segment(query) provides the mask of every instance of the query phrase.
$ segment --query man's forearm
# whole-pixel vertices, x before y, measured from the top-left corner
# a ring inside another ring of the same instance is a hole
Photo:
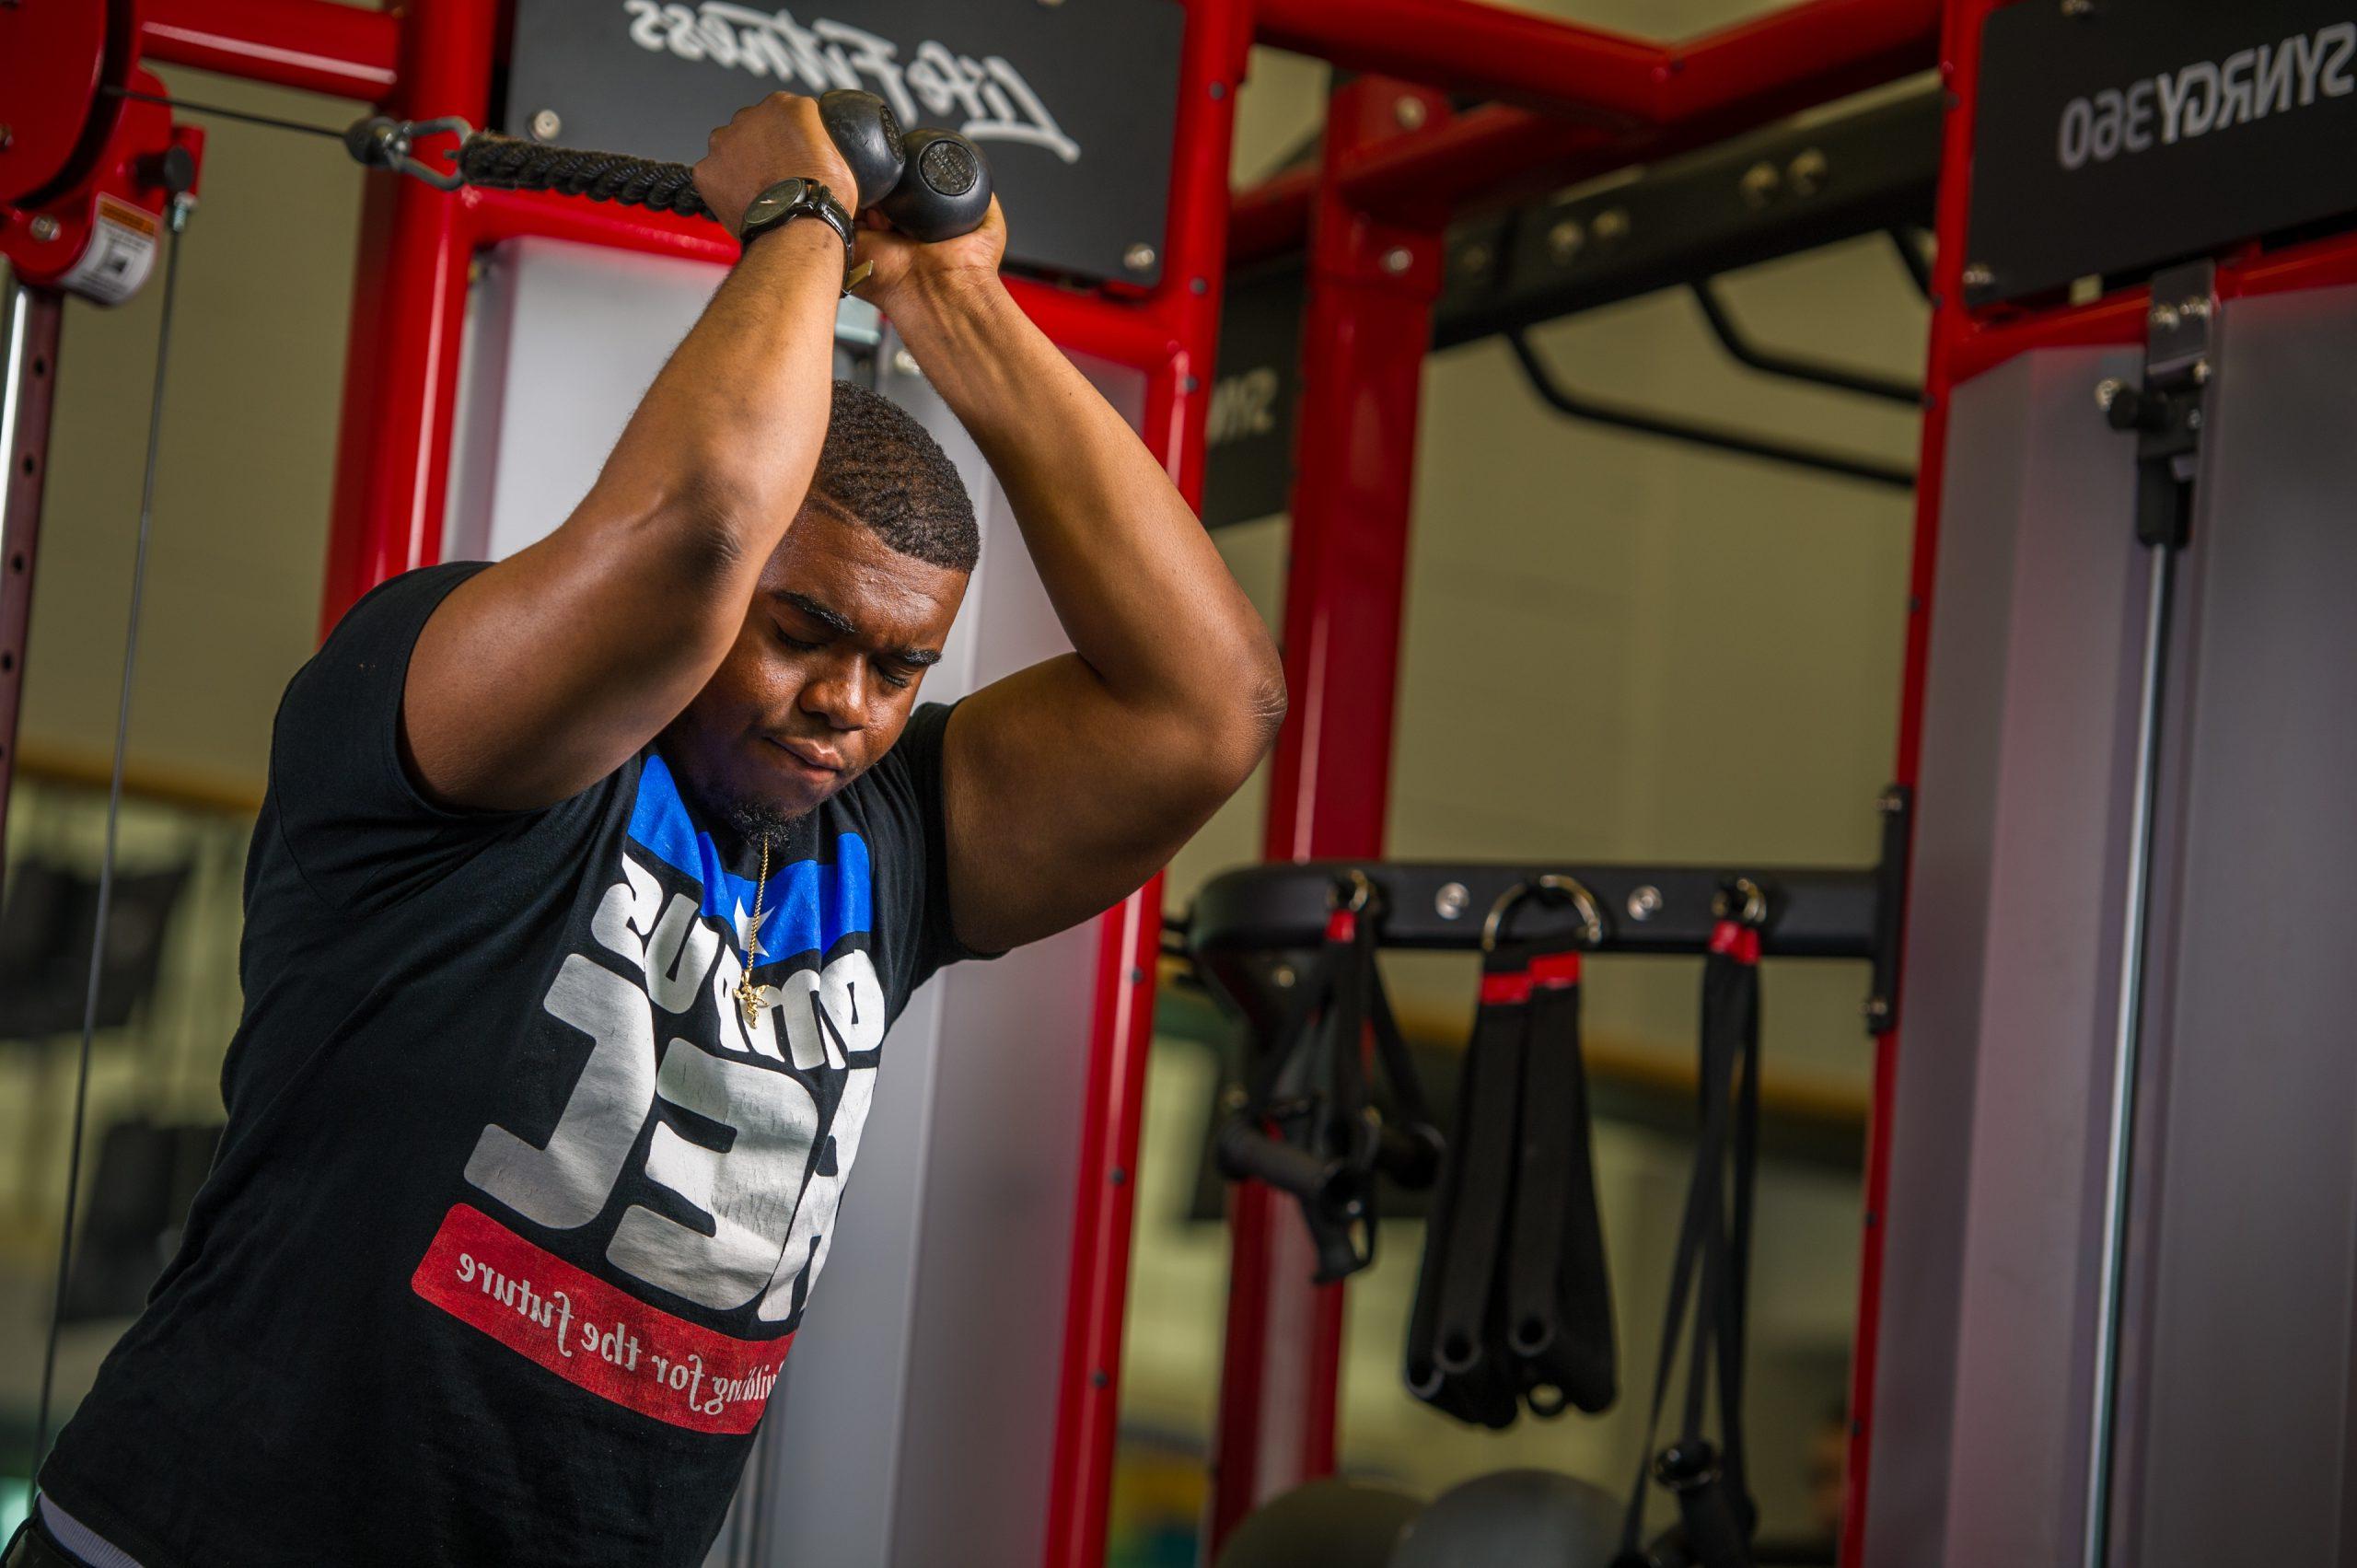
[[[904,302],[894,320],[932,383],[975,439],[1007,494],[1052,605],[1081,657],[1124,701],[1175,703],[1216,720],[1275,681],[1272,646],[1260,618],[1225,567],[1208,535],[1137,434],[1020,309],[995,278]]]
[[[751,244],[646,392],[610,458],[597,486],[614,512],[700,535],[683,542],[695,549],[718,544],[737,560],[758,563],[777,546],[807,489],[825,435],[830,412],[835,317],[843,258],[841,240],[820,222],[797,220]]]

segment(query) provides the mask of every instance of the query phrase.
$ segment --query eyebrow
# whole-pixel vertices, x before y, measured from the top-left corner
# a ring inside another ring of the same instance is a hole
[[[772,597],[791,606],[837,636],[856,637],[859,630],[850,619],[838,610],[804,594],[784,589],[772,589]],[[938,663],[942,656],[940,650],[911,647],[882,650],[883,656],[896,663],[913,668],[927,668]]]

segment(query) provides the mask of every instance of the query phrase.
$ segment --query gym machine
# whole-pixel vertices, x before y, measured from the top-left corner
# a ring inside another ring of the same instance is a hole
[[[1279,750],[1264,847],[1271,862],[1380,862],[1421,366],[1449,285],[1450,225],[1608,170],[1713,145],[1807,107],[1936,64],[1942,124],[1931,348],[1897,779],[1914,793],[1905,938],[1908,1041],[1878,1019],[1844,1561],[1867,1563],[2317,1562],[2346,1533],[2356,1177],[2344,1155],[2357,1082],[2338,1009],[2340,890],[2357,870],[2335,787],[2357,760],[2328,696],[2351,655],[2351,462],[2337,382],[2357,350],[2357,174],[2329,153],[2351,127],[2351,23],[2299,0],[2217,8],[2185,0],[1814,0],[1668,45],[1561,24],[1472,0],[1137,0],[1164,68],[1119,84],[1133,121],[1156,127],[1150,178],[1109,182],[1081,260],[1016,257],[1023,305],[1116,396],[1194,499],[1227,252],[1306,256],[1285,633],[1293,712]],[[836,1256],[837,1354],[884,1354],[895,1374],[871,1421],[813,1431],[842,1406],[808,1374],[781,1388],[782,1448],[748,1484],[763,1514],[819,1485],[879,1561],[926,1562],[942,1522],[1062,1568],[1100,1562],[1158,885],[960,999],[958,1051],[939,1051],[940,1010],[913,1008],[896,1042],[914,1074],[907,1112],[872,1128],[910,1179],[864,1190],[864,1221],[968,1283],[957,1317],[918,1307],[909,1258]],[[491,123],[497,10],[485,0],[416,0],[396,14],[307,0],[110,0],[0,7],[1,168],[50,172],[0,182],[0,247],[14,265],[0,404],[0,786],[12,760],[64,287],[100,299],[135,285],[192,210],[201,137],[154,99],[141,63],[195,66],[359,100],[396,122]],[[322,618],[459,540],[521,540],[500,508],[503,452],[455,451],[470,266],[493,252],[523,307],[550,301],[556,277],[668,279],[682,298],[732,248],[694,220],[536,192],[432,187],[369,174]],[[1332,1469],[1340,1292],[1313,1284],[1310,1238],[1264,1187],[1238,1191],[1211,1535],[1224,1538],[1257,1501]],[[1231,203],[1225,182],[1234,91],[1252,41],[1318,54],[1359,75],[1335,94],[1315,167]],[[653,155],[596,118],[631,95],[508,41],[506,127]],[[1010,565],[981,595],[965,680],[1022,655],[1023,583]],[[1055,1195],[994,1216],[993,1256],[959,1251],[958,1186]],[[875,321],[845,320],[846,353],[885,382],[891,340]],[[1020,161],[1053,138],[994,144],[969,120],[1013,203]],[[922,1110],[939,1098],[993,1125],[990,1149]],[[993,23],[1052,29],[1092,8],[1023,6]],[[749,90],[743,75],[668,89],[702,105]],[[510,374],[550,345],[509,313]],[[526,402],[477,363],[463,396]],[[970,1073],[976,1056],[1027,1086],[1019,1102]],[[906,41],[957,28],[954,6],[905,22]]]
[[[1843,1562],[1873,1563],[2335,1562],[2347,1542],[2353,1187],[2343,1150],[2357,1098],[2338,1007],[2335,899],[2357,854],[2329,802],[2357,756],[2328,696],[2351,656],[2350,443],[2331,385],[2351,350],[2357,189],[2332,152],[2349,128],[2357,30],[2328,8],[1962,0],[1939,17],[1941,155],[1932,341],[1897,777],[1914,792],[1904,946],[1908,1032],[1880,1031],[1868,1162]],[[1326,468],[1346,435],[1403,454],[1413,435],[1416,367],[1451,306],[1398,326],[1348,305],[1376,285],[1322,267],[1314,235],[1294,523],[1350,530],[1347,563],[1296,539],[1288,641],[1323,633],[1333,668],[1362,672],[1396,621],[1397,581],[1369,563],[1368,528],[1405,520],[1409,459]],[[1309,1269],[1239,1242],[1228,1392],[1224,1456],[1276,1438],[1330,1458],[1331,1427],[1288,1418],[1263,1337],[1297,1316]],[[1381,816],[1353,813],[1353,850],[1298,828],[1300,780],[1381,778],[1389,737],[1377,695],[1323,706],[1316,755],[1279,779],[1271,857],[1367,854]],[[1332,199],[1336,137],[1387,133],[1344,92],[1319,170],[1243,199],[1237,231],[1260,244]],[[1504,246],[1509,290],[1550,227],[1523,223]],[[1341,579],[1304,606],[1304,556]]]

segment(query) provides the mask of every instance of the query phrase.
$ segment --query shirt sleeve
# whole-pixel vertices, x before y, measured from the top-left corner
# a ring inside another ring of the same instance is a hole
[[[376,587],[348,610],[316,654],[295,675],[283,695],[273,724],[269,785],[285,850],[311,889],[331,903],[362,906],[388,901],[434,880],[469,854],[495,829],[535,813],[454,809],[429,801],[415,786],[400,757],[399,730],[407,669],[418,635],[445,596],[489,563],[462,561],[412,570]]]
[[[922,703],[912,714],[897,743],[876,771],[884,777],[886,802],[899,823],[897,834],[910,850],[921,849],[921,854],[902,854],[899,884],[916,910],[916,937],[904,982],[903,1000],[948,962],[992,959],[1001,953],[970,947],[957,937],[950,918],[946,819],[943,801],[945,735],[957,703]]]

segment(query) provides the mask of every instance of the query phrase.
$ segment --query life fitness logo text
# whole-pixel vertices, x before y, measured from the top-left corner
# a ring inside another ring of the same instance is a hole
[[[2072,99],[2060,113],[2057,160],[2065,171],[2207,134],[2357,91],[2349,65],[2357,48],[2357,23],[2341,21],[2272,43],[2238,50],[2220,61],[2202,60],[2112,89]]]
[[[924,41],[903,64],[898,43],[841,21],[820,17],[804,26],[784,9],[769,12],[723,0],[703,0],[694,6],[647,0],[624,0],[631,41],[644,50],[735,69],[813,95],[838,88],[861,88],[883,97],[904,124],[946,124],[974,140],[1017,143],[1044,148],[1069,165],[1082,154],[1019,71],[1003,57],[958,54],[937,41]]]
[[[595,945],[623,960],[626,974],[581,951],[567,956],[542,1002],[547,1013],[589,1038],[591,1047],[552,1132],[539,1145],[495,1123],[484,1128],[463,1173],[469,1183],[537,1225],[575,1231],[604,1214],[660,1098],[726,1131],[708,1144],[657,1120],[639,1162],[640,1174],[684,1202],[701,1226],[637,1203],[624,1209],[602,1256],[611,1269],[718,1313],[751,1308],[755,1322],[784,1323],[799,1309],[825,1262],[842,1192],[872,1102],[887,1005],[868,953],[855,949],[762,989],[764,1003],[748,1028],[736,996],[742,962],[691,896],[665,897],[656,876],[624,854],[623,878],[608,889],[591,923]],[[793,1335],[743,1341],[668,1314],[552,1254],[467,1203],[451,1209],[412,1281],[415,1293],[590,1392],[673,1424],[708,1432],[746,1433],[754,1429]],[[783,1069],[842,1073],[842,1089],[828,1131],[832,1158],[812,1160],[821,1113],[808,1088]],[[720,1051],[676,1036],[657,1051],[658,1023],[700,1013]]]

